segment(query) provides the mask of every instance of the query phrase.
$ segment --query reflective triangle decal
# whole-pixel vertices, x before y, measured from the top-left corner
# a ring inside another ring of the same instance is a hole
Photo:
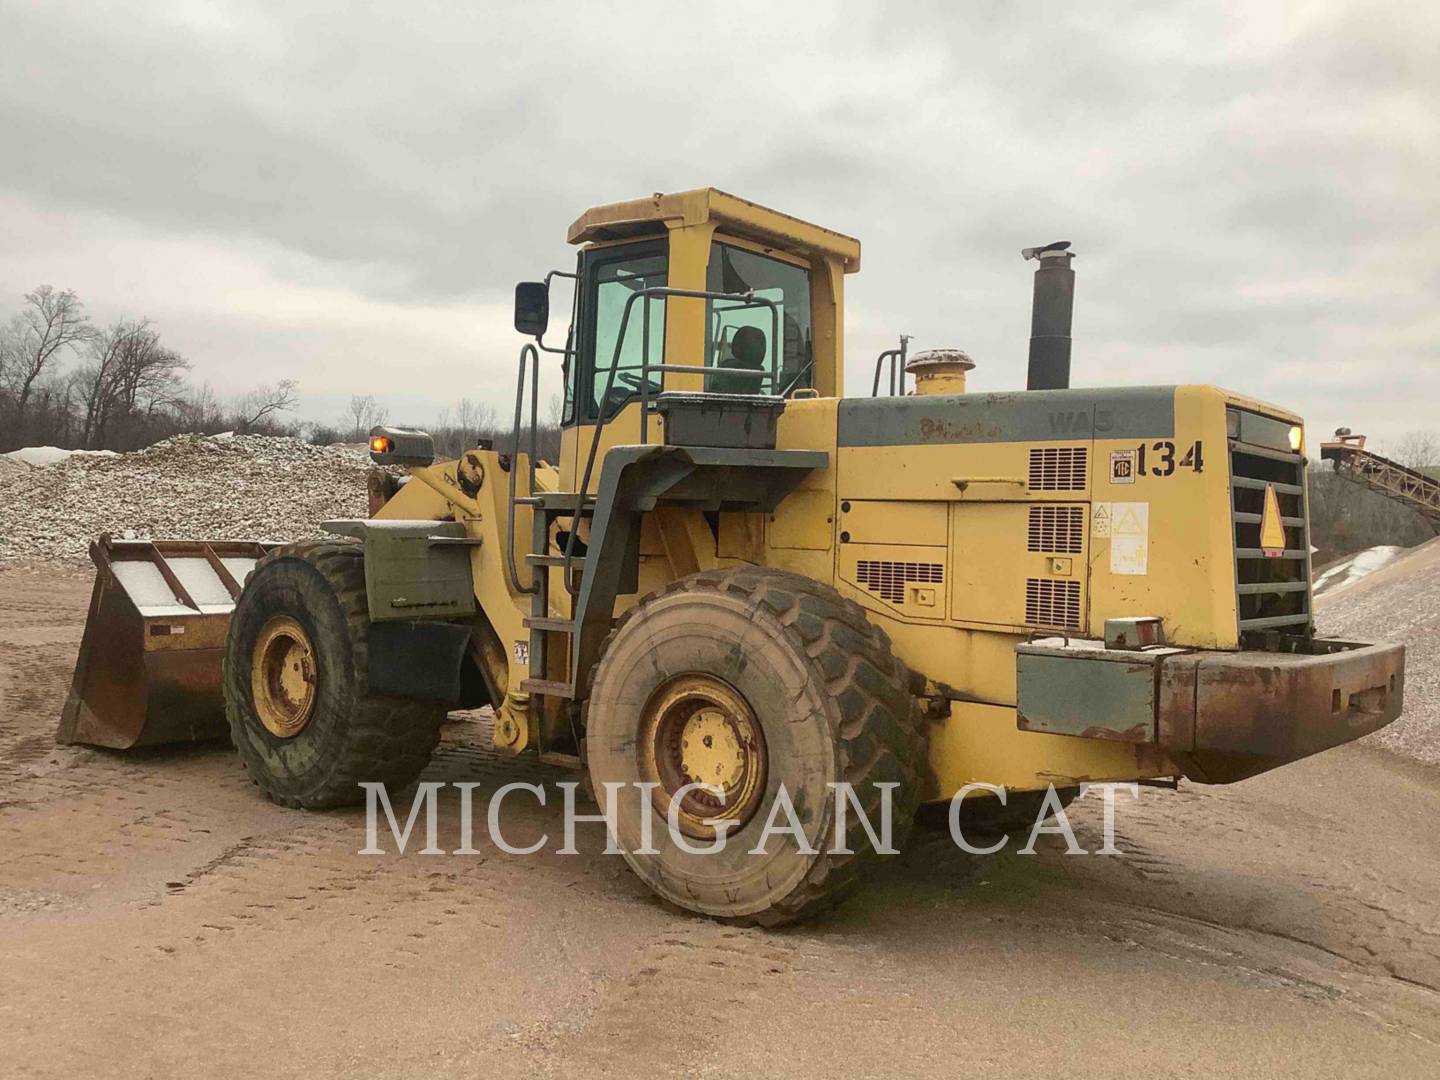
[[[1260,546],[1266,557],[1276,558],[1283,555],[1286,543],[1282,517],[1275,488],[1271,483],[1266,485],[1260,532]]]

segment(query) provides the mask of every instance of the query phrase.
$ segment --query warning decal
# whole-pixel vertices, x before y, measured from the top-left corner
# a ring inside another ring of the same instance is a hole
[[[1112,503],[1094,503],[1092,514],[1092,536],[1096,538],[1107,538],[1111,536],[1112,514]]]
[[[1110,505],[1112,517],[1111,531],[1110,569],[1113,574],[1126,575],[1146,575],[1148,571],[1148,502],[1117,502]]]

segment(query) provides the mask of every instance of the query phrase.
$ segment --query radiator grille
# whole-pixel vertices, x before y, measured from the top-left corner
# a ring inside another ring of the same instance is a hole
[[[1026,583],[1026,624],[1037,626],[1077,630],[1081,629],[1081,586],[1078,581],[1049,579],[1028,579]]]
[[[1033,491],[1084,491],[1087,487],[1088,448],[1083,447],[1054,447],[1032,448],[1029,452],[1029,489]]]
[[[905,586],[910,583],[942,584],[944,579],[943,564],[916,562],[907,562],[872,560],[858,560],[857,565],[857,578],[860,583],[883,599],[896,604],[903,603],[905,596]]]
[[[1311,620],[1311,583],[1309,577],[1309,534],[1304,482],[1304,462],[1302,456],[1230,441],[1232,512],[1239,625],[1242,647],[1284,647],[1273,635],[1303,635],[1309,631]],[[1260,542],[1267,488],[1274,489],[1283,524],[1285,547],[1278,555],[1267,555]]]
[[[1083,550],[1085,523],[1084,507],[1076,506],[1046,506],[1029,507],[1027,551],[1062,554],[1080,554]]]

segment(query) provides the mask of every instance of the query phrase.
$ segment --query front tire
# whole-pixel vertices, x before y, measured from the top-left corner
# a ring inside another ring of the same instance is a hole
[[[881,830],[882,785],[891,783],[892,845],[902,846],[919,801],[926,749],[909,670],[893,656],[887,635],[869,623],[860,607],[810,579],[762,567],[694,574],[641,601],[621,618],[595,670],[586,709],[586,755],[596,798],[606,800],[606,784],[622,784],[615,806],[620,845],[631,868],[662,898],[683,909],[730,921],[771,926],[803,919],[829,908],[852,892],[881,858],[850,808],[843,853],[834,842],[836,794],[830,785],[849,782],[873,828]],[[700,779],[723,789],[722,799],[681,798],[676,814],[682,838],[694,847],[708,843],[704,820],[732,821],[722,852],[690,853],[669,832],[667,814],[681,784]],[[772,830],[764,854],[752,854],[784,784],[807,844]],[[653,855],[642,851],[646,818]],[[634,785],[657,784],[648,799]]]
[[[260,560],[247,580],[230,622],[224,666],[226,710],[233,741],[250,776],[272,801],[292,808],[325,809],[363,802],[362,782],[378,781],[394,792],[412,783],[431,759],[447,709],[442,705],[372,694],[367,686],[369,622],[361,545],[343,541],[315,541],[278,547]]]

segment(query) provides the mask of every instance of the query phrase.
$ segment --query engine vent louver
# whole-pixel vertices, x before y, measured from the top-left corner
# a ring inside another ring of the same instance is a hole
[[[910,583],[941,584],[945,578],[943,564],[873,560],[858,560],[856,572],[858,582],[888,602],[899,604],[904,602],[906,585]]]
[[[1032,448],[1029,452],[1029,475],[1028,486],[1031,491],[1083,491],[1087,489],[1088,448],[1082,447],[1044,447]]]
[[[1033,578],[1026,581],[1026,623],[1033,626],[1075,630],[1082,629],[1081,612],[1081,584],[1077,581]]]
[[[1030,506],[1028,513],[1027,551],[1061,554],[1080,554],[1083,550],[1085,526],[1085,512],[1082,506]]]

